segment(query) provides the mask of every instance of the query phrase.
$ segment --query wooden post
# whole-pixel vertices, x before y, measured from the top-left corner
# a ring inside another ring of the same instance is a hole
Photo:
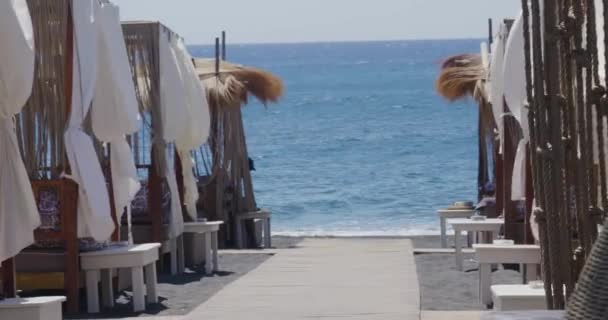
[[[489,31],[488,40],[488,50],[491,54],[491,49],[493,42],[493,22],[491,18],[489,18],[488,21],[488,33]]]
[[[221,56],[223,61],[227,60],[226,59],[226,31],[222,31],[222,38],[221,42],[222,52]]]
[[[110,143],[108,145],[107,162],[106,169],[107,167],[106,176],[108,180],[108,189],[110,201],[111,213],[112,219],[115,225],[115,229],[111,237],[111,241],[120,241],[120,228],[119,209],[124,210],[124,208],[117,208],[115,203],[113,186],[112,171],[113,169],[111,165],[111,152],[112,152]]]
[[[164,215],[162,203],[163,194],[162,187],[162,179],[157,169],[158,164],[155,155],[155,150],[158,146],[152,146],[151,151],[151,164],[148,173],[148,196],[147,200],[148,204],[148,213],[151,220],[152,230],[152,241],[162,243],[164,239],[162,235],[162,227]]]
[[[190,216],[186,212],[187,208],[185,205],[185,193],[183,169],[180,156],[176,150],[174,150],[174,164],[179,195],[181,206],[182,204],[182,211],[185,221],[190,220]],[[197,215],[195,212],[195,216]]]
[[[517,122],[513,117],[509,116],[510,117],[503,117],[502,121],[504,128],[504,136],[502,160],[503,180],[503,192],[499,196],[503,198],[503,210],[505,222],[505,238],[515,240],[515,242],[519,244],[523,243],[524,238],[520,229],[523,227],[522,221],[518,221],[516,203],[511,199],[512,195],[512,181],[516,150],[516,131]],[[504,104],[504,112],[508,112],[506,104]]]
[[[9,298],[14,298],[16,295],[16,285],[15,266],[14,259],[12,258],[6,260],[2,262],[1,266],[2,270],[3,288],[3,293],[4,297]]]
[[[535,240],[531,231],[531,222],[532,216],[531,216],[533,208],[534,193],[533,180],[532,165],[531,160],[532,162],[529,146],[526,151],[526,172],[525,176],[526,182],[526,193],[525,228],[525,234],[524,243],[529,244],[534,244]]]
[[[216,37],[215,40],[215,70],[216,76],[219,76],[220,68],[220,41],[218,37]]]
[[[77,229],[78,185],[71,180],[65,179],[61,182],[64,187],[61,193],[62,199],[62,218],[63,225],[62,225],[65,243],[65,262],[64,285],[66,289],[67,297],[67,308],[68,312],[73,314],[79,311],[80,270],[79,263],[79,247]]]
[[[79,310],[79,297],[80,281],[79,253],[77,227],[77,213],[78,191],[78,185],[72,181],[67,179],[63,179],[62,183],[65,187],[61,193],[64,212],[66,218],[63,222],[63,229],[66,253],[65,258],[66,266],[64,276],[64,285],[66,290],[67,300],[67,312],[76,314]],[[74,29],[72,7],[68,1],[68,11],[66,42],[65,81],[64,93],[65,103],[65,113],[67,119],[70,115],[72,107],[73,71],[74,43]],[[66,172],[70,172],[69,168],[66,168]]]

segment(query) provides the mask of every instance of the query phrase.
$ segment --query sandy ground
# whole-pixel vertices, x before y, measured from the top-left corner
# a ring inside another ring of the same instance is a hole
[[[181,275],[175,276],[164,274],[159,275],[158,293],[160,302],[154,305],[149,305],[144,313],[134,313],[130,301],[131,291],[121,292],[117,298],[115,308],[108,310],[102,310],[102,314],[89,315],[85,313],[70,316],[69,319],[115,319],[127,317],[172,316],[185,315],[220,291],[225,286],[241,277],[257,267],[273,255],[262,250],[257,251],[247,251],[247,253],[220,253],[220,267],[221,271],[212,276],[204,276],[203,268],[197,268]],[[298,238],[277,237],[273,239],[273,247],[281,249],[295,248],[302,239]],[[86,307],[86,301],[83,293],[81,305]]]
[[[245,253],[230,251],[220,254],[220,264],[222,271],[210,277],[203,275],[203,270],[199,268],[179,276],[159,275],[159,289],[160,302],[155,305],[149,306],[145,313],[133,313],[129,291],[122,292],[117,299],[116,307],[101,314],[91,316],[82,314],[71,317],[73,319],[113,319],[125,317],[154,316],[168,316],[185,315],[212,297],[228,284],[236,280],[259,266],[273,255],[267,251],[261,250],[249,250]],[[478,303],[478,276],[475,263],[471,261],[472,255],[465,255],[465,272],[458,272],[455,267],[453,254],[418,254],[415,258],[421,297],[421,310],[485,310],[485,307]],[[496,283],[507,284],[513,284],[520,283],[521,279],[520,274],[514,271],[506,270],[498,270],[493,273],[493,278]],[[440,248],[439,236],[416,236],[410,237],[415,248]],[[296,249],[303,238],[287,237],[273,237],[273,247],[280,249]],[[387,239],[404,237],[382,237]],[[83,306],[87,304],[83,296]],[[451,238],[449,243],[454,243]]]
[[[478,302],[478,273],[477,265],[472,260],[473,254],[465,255],[464,273],[455,268],[454,254],[418,254],[416,258],[417,270],[421,293],[421,310],[485,310],[486,308]],[[492,275],[494,283],[507,284],[520,284],[522,280],[521,276],[518,272],[510,270],[496,270]],[[413,237],[415,248],[440,248],[439,237],[431,236],[429,237]],[[452,244],[454,239],[450,238],[448,244]]]

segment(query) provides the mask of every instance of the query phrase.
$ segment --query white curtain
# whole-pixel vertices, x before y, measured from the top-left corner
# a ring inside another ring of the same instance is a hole
[[[78,218],[78,237],[91,237],[99,241],[104,241],[110,238],[114,228],[106,182],[91,138],[83,131],[82,124],[90,108],[95,90],[97,75],[97,28],[95,19],[99,4],[97,0],[80,0],[72,2],[72,9],[74,25],[74,54],[72,106],[68,127],[64,136],[67,154],[71,170],[71,178],[79,185]]]
[[[498,34],[494,39],[492,46],[490,67],[489,72],[489,96],[495,121],[496,121],[500,140],[500,153],[502,154],[504,139],[504,131],[503,120],[502,118],[504,114],[504,103],[503,99],[504,95],[504,80],[503,71],[505,48],[505,44],[507,33],[505,24],[504,23],[500,25]]]
[[[520,200],[525,199],[526,179],[526,155],[527,145],[530,139],[528,121],[528,111],[525,105],[527,101],[525,67],[524,36],[523,23],[523,15],[521,14],[513,25],[507,43],[505,53],[503,70],[504,74],[504,91],[505,99],[510,110],[515,119],[519,122],[523,132],[523,138],[519,141],[514,164],[511,189],[512,194],[511,200]]]
[[[125,43],[121,26],[118,7],[109,3],[104,3],[97,14],[98,40],[98,67],[96,87],[91,111],[92,127],[97,138],[111,146],[110,159],[114,202],[120,219],[125,207],[130,208],[130,204],[141,187],[130,147],[125,138],[126,135],[137,132],[140,125],[140,116]]]
[[[188,214],[193,220],[197,220],[197,214],[196,203],[199,197],[198,189],[196,180],[193,170],[194,161],[190,152],[199,147],[208,140],[210,125],[210,115],[205,93],[201,82],[197,74],[190,55],[182,39],[175,39],[171,43],[171,49],[174,53],[179,67],[183,93],[187,115],[186,120],[176,141],[176,145],[181,162],[184,188],[184,199]]]
[[[605,47],[604,36],[605,38],[604,29],[604,21],[603,12],[604,8],[603,4],[603,0],[594,0],[595,5],[596,19],[597,40],[598,44],[598,54],[599,70],[600,76],[602,83],[605,83],[606,78],[605,71]]]
[[[27,100],[31,94],[34,74],[34,40],[31,20],[26,0],[2,0],[0,4],[0,42],[2,46],[0,50],[0,201],[0,262],[14,256],[24,248],[34,243],[33,232],[40,224],[40,219],[30,182],[19,152],[13,117],[20,112]]]
[[[174,36],[161,26],[161,30],[159,33],[159,38],[160,83],[160,90],[161,104],[160,109],[163,132],[162,140],[166,143],[170,143],[175,142],[182,133],[184,125],[187,121],[186,97],[185,97],[181,80],[180,69],[175,53],[171,48],[170,42],[175,41]],[[176,237],[183,233],[183,216],[181,203],[174,166],[167,147],[165,156],[166,162],[166,169],[165,174],[171,194],[171,223],[170,228],[172,237]]]

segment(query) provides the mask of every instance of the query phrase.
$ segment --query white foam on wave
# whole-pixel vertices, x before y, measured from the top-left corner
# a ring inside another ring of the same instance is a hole
[[[439,228],[406,228],[382,230],[329,230],[317,229],[295,230],[279,230],[273,231],[273,235],[279,236],[300,237],[393,237],[416,236],[440,235]]]

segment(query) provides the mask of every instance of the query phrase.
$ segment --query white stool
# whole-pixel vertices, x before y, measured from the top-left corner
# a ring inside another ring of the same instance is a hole
[[[39,320],[59,320],[63,319],[62,312],[62,302],[66,301],[66,298],[62,296],[57,296],[54,297],[15,298],[0,301],[0,319]]]
[[[545,297],[545,292],[543,288],[533,288],[528,285],[495,285],[491,287],[494,304],[494,310],[499,311],[535,310],[543,310],[547,309]]]
[[[133,291],[133,307],[135,312],[141,311],[145,310],[144,295],[144,267],[145,269],[145,279],[147,298],[147,303],[156,303],[158,299],[156,285],[157,285],[156,272],[156,262],[159,257],[158,253],[161,245],[158,243],[150,243],[148,244],[142,244],[129,247],[117,247],[104,250],[84,253],[80,254],[81,260],[81,268],[85,271],[86,277],[87,303],[87,309],[89,313],[96,313],[100,310],[99,305],[98,286],[101,270],[102,295],[103,305],[106,307],[113,307],[114,303],[114,298],[112,284],[112,269],[126,268],[131,270],[131,279]]]
[[[483,244],[475,244],[473,247],[475,251],[477,260],[479,264],[479,294],[480,302],[484,305],[489,305],[492,301],[492,296],[490,288],[492,284],[492,274],[491,269],[493,264],[518,264],[525,265],[526,269],[523,275],[523,283],[538,279],[537,269],[541,261],[541,253],[540,246],[534,245],[505,245]]]
[[[472,210],[455,210],[444,209],[436,211],[440,219],[441,241],[441,248],[447,248],[447,237],[446,232],[447,234],[446,219],[464,218],[468,218],[475,214],[475,210],[471,209]]]
[[[205,271],[208,276],[219,270],[218,247],[218,234],[220,227],[223,223],[222,221],[214,221],[212,222],[189,222],[184,224],[184,233],[191,233],[197,235],[201,235],[204,237],[203,250],[203,256],[205,263]],[[193,250],[196,250],[198,242],[197,240],[193,245]]]
[[[243,241],[244,233],[243,226],[244,222],[250,220],[261,219],[263,222],[264,247],[268,249],[271,248],[271,212],[267,210],[263,209],[258,211],[245,213],[237,214],[235,218],[236,226],[236,246],[239,250],[243,248]]]
[[[492,240],[498,235],[500,229],[504,224],[504,220],[500,219],[487,219],[483,220],[461,219],[451,219],[447,222],[451,224],[455,232],[455,258],[456,266],[459,271],[463,271],[463,259],[461,239],[461,234],[463,231],[480,233],[489,233]]]

